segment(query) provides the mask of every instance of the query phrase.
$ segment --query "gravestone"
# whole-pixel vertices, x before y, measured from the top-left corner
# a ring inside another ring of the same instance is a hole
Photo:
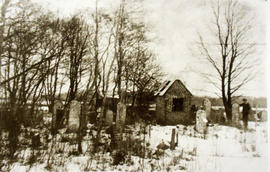
[[[176,146],[178,146],[179,136],[178,138],[179,132],[179,126],[176,126]]]
[[[86,104],[83,104],[81,107],[81,122],[82,128],[86,128],[87,126],[87,122],[88,124],[89,119],[88,119],[90,115],[90,106]]]
[[[225,121],[227,124],[228,120],[227,117],[226,112],[223,112],[222,114]]]
[[[116,144],[114,145],[111,146],[118,148],[117,149],[121,148],[122,134],[119,127],[116,127],[116,126],[113,122],[112,127],[112,131],[113,129],[112,134],[112,144]]]
[[[206,116],[206,112],[203,110],[198,110],[196,114],[196,128],[197,132],[201,133],[201,134],[205,133],[205,132],[207,128],[207,121],[208,123]]]
[[[107,125],[111,125],[113,122],[113,111],[112,111],[108,109],[106,113],[106,123]]]
[[[122,126],[125,124],[126,116],[126,105],[124,103],[120,102],[117,104],[117,112],[116,121],[116,125],[117,127]]]
[[[203,101],[203,108],[205,111],[206,115],[206,119],[209,120],[210,120],[211,108],[211,101],[209,99],[205,98]]]
[[[171,140],[170,145],[170,149],[173,150],[175,149],[175,139],[176,133],[175,132],[175,128],[172,129]]]
[[[232,106],[232,121],[234,125],[238,125],[239,123],[240,118],[239,105],[236,103],[235,102]]]
[[[78,101],[74,100],[72,100],[70,104],[70,109],[68,121],[68,128],[69,130],[74,132],[78,131],[80,124],[80,117],[81,109],[81,105]]]
[[[41,144],[40,138],[40,134],[32,134],[31,141],[32,144],[30,145],[34,148],[38,148]]]
[[[63,105],[62,101],[58,100],[56,100],[54,105],[52,117],[52,133],[55,133],[58,127],[61,119],[58,119],[61,117],[58,117],[62,114],[58,114],[63,110]]]
[[[261,121],[265,122],[266,120],[267,122],[267,111],[265,110],[263,110],[261,116]]]

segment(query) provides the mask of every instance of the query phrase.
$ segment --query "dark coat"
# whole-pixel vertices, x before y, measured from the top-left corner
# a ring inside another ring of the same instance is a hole
[[[248,115],[250,111],[251,107],[250,107],[249,103],[243,103],[239,105],[242,107],[243,107],[243,113],[242,111],[243,115],[243,120],[248,120]]]

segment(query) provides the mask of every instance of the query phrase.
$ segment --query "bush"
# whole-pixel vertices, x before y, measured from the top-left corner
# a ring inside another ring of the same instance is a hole
[[[118,165],[125,162],[125,158],[127,154],[128,153],[122,150],[117,150],[119,151],[115,151],[112,157],[113,157],[113,165]]]

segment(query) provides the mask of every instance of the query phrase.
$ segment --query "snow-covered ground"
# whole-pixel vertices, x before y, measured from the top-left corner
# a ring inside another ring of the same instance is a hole
[[[28,148],[20,150],[18,162],[13,163],[8,167],[2,167],[1,171],[11,170],[15,172],[20,171],[73,171],[71,172],[80,171],[169,171],[224,172],[236,171],[239,172],[268,171],[267,166],[267,123],[261,123],[249,122],[249,130],[245,132],[234,127],[217,125],[210,127],[205,135],[194,132],[194,126],[187,126],[179,125],[177,129],[176,126],[147,126],[145,135],[139,132],[140,124],[133,126],[129,126],[133,132],[133,136],[137,138],[145,141],[144,145],[148,145],[145,158],[127,154],[125,162],[118,165],[113,165],[113,153],[100,151],[96,153],[90,153],[89,151],[92,147],[92,145],[89,133],[94,132],[89,130],[87,135],[84,137],[82,145],[83,149],[83,154],[79,155],[71,153],[76,151],[77,145],[71,143],[75,136],[71,134],[65,135],[64,130],[48,143],[44,149],[36,152]],[[172,128],[176,128],[178,135],[178,144],[175,150],[166,149],[165,151],[161,150],[157,150],[157,146],[162,142],[168,145],[171,139]],[[29,166],[30,156],[34,153],[38,155]],[[103,132],[103,140],[108,144],[108,134]],[[48,161],[53,165],[48,169]],[[67,141],[63,141],[64,136]]]
[[[267,123],[261,123],[249,122],[249,131],[245,132],[233,127],[216,125],[209,128],[204,140],[204,136],[194,132],[193,126],[186,127],[180,126],[179,133],[179,145],[173,153],[184,151],[185,152],[193,152],[192,160],[185,164],[186,170],[189,171],[206,171],[204,172],[217,171],[225,172],[236,171],[250,172],[257,171],[268,171],[267,160]],[[165,142],[169,142],[171,138],[171,131],[174,126],[168,126],[164,127],[153,127],[151,141],[153,148],[162,138]]]

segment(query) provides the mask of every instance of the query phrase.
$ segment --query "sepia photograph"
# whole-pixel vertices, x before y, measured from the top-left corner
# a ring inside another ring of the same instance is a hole
[[[165,172],[270,172],[270,161],[268,111],[269,84],[270,16],[270,3],[266,0],[77,0],[0,0],[0,171],[7,172],[85,172],[90,171]]]

